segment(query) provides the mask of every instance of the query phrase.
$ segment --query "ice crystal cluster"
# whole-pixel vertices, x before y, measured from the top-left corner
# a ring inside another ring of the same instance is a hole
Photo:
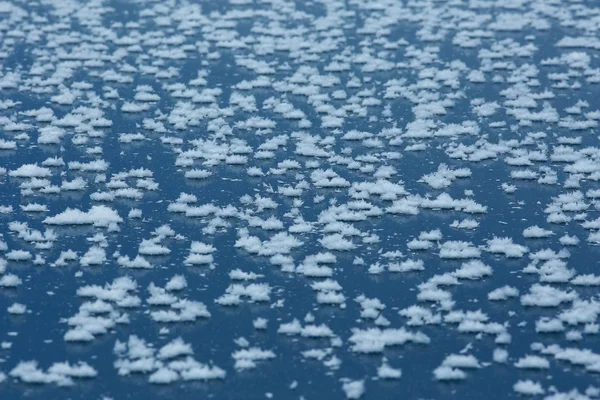
[[[6,0],[0,2],[0,309],[0,398],[132,398],[301,399],[536,398],[576,400],[600,399],[600,278],[598,246],[600,242],[600,3],[590,0]]]

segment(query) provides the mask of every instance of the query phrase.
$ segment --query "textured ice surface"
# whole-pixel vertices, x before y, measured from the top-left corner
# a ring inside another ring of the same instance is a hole
[[[88,399],[155,398],[278,399],[505,398],[593,399],[600,397],[599,286],[600,207],[598,125],[600,119],[599,6],[596,1],[538,0],[443,1],[339,0],[120,1],[0,0],[0,310],[0,398],[69,398]]]

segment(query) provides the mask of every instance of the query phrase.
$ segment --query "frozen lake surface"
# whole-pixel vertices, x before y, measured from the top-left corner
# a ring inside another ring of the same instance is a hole
[[[577,400],[600,398],[600,268],[600,153],[598,129],[600,118],[600,4],[594,1],[533,0],[461,1],[322,0],[136,1],[0,0],[0,399],[344,399],[539,398]]]

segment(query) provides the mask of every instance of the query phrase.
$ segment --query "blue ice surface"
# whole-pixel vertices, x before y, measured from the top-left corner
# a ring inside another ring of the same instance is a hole
[[[20,102],[0,114],[35,126],[27,130],[30,140],[18,140],[16,150],[0,150],[0,166],[8,171],[58,155],[67,162],[94,160],[84,150],[95,145],[102,147],[101,157],[109,164],[107,175],[142,167],[151,170],[160,188],[137,201],[117,200],[106,203],[124,218],[117,233],[102,228],[65,226],[52,227],[60,237],[51,249],[38,251],[7,229],[10,221],[27,221],[32,228],[45,230],[42,220],[70,208],[85,210],[98,203],[89,198],[98,187],[92,173],[53,168],[52,184],[82,176],[87,182],[86,190],[54,195],[22,195],[19,185],[27,179],[2,176],[0,183],[0,205],[13,207],[13,212],[0,216],[0,229],[9,250],[24,249],[44,256],[46,265],[9,261],[6,270],[24,280],[16,289],[0,288],[0,310],[5,310],[17,301],[31,311],[23,316],[0,312],[0,339],[13,345],[0,351],[0,371],[9,376],[0,385],[0,399],[35,398],[116,399],[208,397],[218,399],[291,398],[322,399],[345,398],[341,379],[365,380],[365,399],[413,398],[517,398],[513,386],[519,379],[541,382],[546,394],[599,387],[598,375],[550,356],[549,370],[519,370],[512,365],[523,355],[534,354],[532,342],[600,351],[598,334],[584,334],[580,341],[566,341],[564,333],[536,334],[535,323],[542,317],[555,317],[569,305],[558,308],[523,307],[517,299],[489,303],[487,293],[508,284],[525,294],[540,276],[522,273],[529,262],[528,255],[514,260],[482,252],[481,260],[493,268],[492,276],[447,287],[456,303],[453,310],[484,311],[491,321],[505,325],[513,340],[507,345],[495,345],[495,335],[458,332],[453,324],[407,327],[425,333],[432,342],[389,347],[381,354],[354,354],[348,341],[353,328],[373,327],[373,322],[360,317],[360,305],[353,300],[362,294],[382,301],[392,328],[406,327],[406,320],[396,313],[417,303],[445,315],[436,304],[417,301],[418,286],[433,276],[456,270],[464,261],[440,260],[437,249],[412,254],[405,245],[421,232],[441,228],[444,240],[464,240],[482,247],[491,236],[510,237],[533,252],[551,247],[556,252],[563,248],[558,239],[566,233],[580,237],[580,245],[569,249],[568,266],[579,275],[597,273],[598,247],[585,241],[588,233],[576,221],[560,225],[547,223],[544,209],[554,196],[572,191],[561,186],[568,176],[561,163],[542,162],[558,172],[558,186],[511,180],[510,171],[518,168],[505,164],[500,156],[477,163],[449,158],[445,151],[450,142],[472,144],[485,135],[490,142],[524,138],[527,133],[544,131],[549,135],[536,144],[556,147],[558,136],[583,136],[580,148],[597,146],[597,128],[574,132],[547,122],[518,126],[519,121],[501,108],[490,118],[479,118],[471,112],[470,100],[477,98],[504,103],[500,92],[513,83],[490,83],[493,75],[507,78],[514,67],[486,73],[487,83],[471,83],[463,72],[458,89],[446,87],[431,91],[443,97],[460,89],[465,93],[446,114],[431,117],[440,124],[476,120],[481,132],[475,137],[425,139],[428,148],[422,152],[402,151],[411,140],[400,146],[370,149],[361,142],[344,142],[340,134],[353,129],[375,133],[395,125],[402,129],[414,119],[413,104],[405,98],[384,99],[385,83],[393,79],[406,79],[402,86],[417,83],[421,66],[366,73],[357,63],[350,70],[336,73],[343,85],[357,76],[363,87],[345,90],[353,94],[362,89],[373,89],[383,105],[367,108],[369,118],[347,115],[339,132],[321,127],[321,117],[304,96],[279,93],[271,88],[252,88],[259,109],[252,113],[237,109],[226,121],[231,126],[254,115],[276,120],[274,132],[261,135],[235,128],[231,137],[244,139],[255,151],[267,137],[301,131],[296,123],[260,106],[267,98],[283,96],[306,114],[312,135],[336,138],[329,150],[339,154],[349,146],[352,155],[398,151],[402,158],[382,161],[399,172],[390,179],[402,182],[409,193],[435,197],[442,191],[463,199],[465,190],[473,190],[475,201],[488,207],[487,213],[473,216],[460,212],[421,210],[417,216],[384,215],[353,224],[362,231],[379,235],[379,243],[365,244],[355,239],[357,250],[336,253],[334,278],[343,288],[347,307],[319,305],[310,284],[314,281],[299,274],[279,271],[265,259],[235,247],[240,220],[229,219],[231,226],[212,235],[201,232],[208,219],[192,219],[166,211],[182,192],[196,194],[199,204],[244,207],[239,200],[245,194],[272,197],[279,206],[261,216],[274,215],[290,227],[292,200],[267,190],[296,182],[295,171],[250,178],[245,168],[256,165],[266,171],[286,159],[297,159],[308,181],[311,171],[304,166],[309,158],[296,155],[293,138],[270,161],[251,158],[245,166],[220,165],[204,167],[214,174],[206,180],[193,181],[184,177],[185,168],[177,167],[174,147],[160,142],[160,134],[142,129],[142,120],[171,112],[176,102],[163,85],[193,80],[200,68],[207,69],[207,87],[223,89],[216,104],[227,108],[234,84],[256,78],[256,73],[236,65],[236,58],[244,54],[277,66],[288,64],[292,70],[281,68],[270,77],[275,81],[286,79],[303,64],[280,51],[265,55],[246,49],[217,48],[210,40],[211,51],[220,51],[218,60],[192,50],[183,60],[166,60],[160,68],[175,67],[179,76],[165,80],[140,72],[130,74],[134,82],[125,84],[105,83],[82,65],[64,85],[79,81],[89,82],[100,97],[106,84],[119,90],[119,97],[102,110],[113,125],[83,147],[72,144],[70,127],[59,145],[37,145],[39,123],[20,112],[49,106],[58,119],[87,102],[82,98],[67,107],[50,102],[50,94],[32,92],[23,81],[20,89],[2,88],[0,99]],[[445,20],[435,9],[467,10],[463,5],[385,3],[383,12],[366,7],[377,2],[299,2],[294,7],[308,14],[297,22],[283,12],[282,26],[289,29],[310,27],[300,34],[318,42],[326,39],[313,33],[315,21],[339,7],[354,13],[327,29],[344,38],[333,50],[306,64],[321,70],[343,52],[360,52],[360,47],[381,51],[381,45],[360,43],[369,35],[358,30],[368,17],[384,18],[386,8],[405,7],[416,12],[413,22],[402,18],[390,27],[389,43],[402,38],[417,49],[438,45],[437,58],[429,67],[444,69],[454,60],[462,60],[469,70],[480,67],[479,52],[504,39],[538,47],[532,56],[505,58],[519,67],[527,62],[540,70],[536,91],[551,90],[556,96],[549,102],[565,118],[564,109],[583,99],[591,112],[599,107],[598,85],[576,75],[567,82],[581,81],[581,89],[555,89],[547,76],[554,67],[543,67],[542,61],[575,51],[555,46],[564,36],[598,37],[597,27],[589,34],[549,16],[547,30],[530,26],[511,32],[498,30],[474,48],[462,48],[451,41],[462,30],[450,25],[439,29],[448,31],[440,40],[424,41],[420,35],[428,13],[435,22]],[[160,324],[149,319],[148,304],[128,311],[131,321],[82,344],[65,342],[66,319],[76,314],[83,301],[75,292],[84,285],[103,285],[125,275],[136,280],[141,301],[149,297],[146,288],[152,282],[162,287],[175,273],[184,275],[188,284],[182,296],[205,303],[212,317],[189,323]],[[213,363],[228,372],[225,379],[152,385],[145,374],[118,376],[113,351],[116,340],[125,341],[134,334],[159,348],[179,336],[192,346],[197,361]],[[65,388],[50,384],[28,384],[10,376],[11,369],[25,360],[37,360],[43,371],[56,362],[86,362],[98,371],[98,376]],[[326,323],[344,342],[331,353],[342,361],[339,369],[326,368],[321,361],[302,358],[301,351],[331,347],[329,340],[282,336],[276,332],[280,324],[303,318],[311,312],[317,324]],[[272,290],[270,302],[226,307],[214,303],[230,284],[229,271],[236,268],[264,275]],[[141,2],[98,2],[113,8],[99,19],[104,27],[123,37],[131,28],[113,23],[141,22],[140,32],[162,32],[169,38],[178,28],[174,20],[164,28],[139,14],[151,6]],[[162,242],[172,251],[168,256],[146,257],[156,267],[149,270],[124,269],[111,255],[115,252],[135,258],[140,242],[165,223],[186,239]],[[23,28],[28,21],[38,29],[62,19],[72,22],[65,32],[93,35],[92,29],[72,13],[82,6],[76,2],[66,16],[55,12],[52,2],[13,3],[30,13],[8,26]],[[6,35],[0,40],[9,53],[2,63],[2,74],[18,70],[24,80],[45,42],[26,42],[21,36],[11,40]],[[446,356],[464,349],[485,365],[458,382],[437,382],[432,374]],[[88,239],[98,232],[106,233],[108,261],[101,266],[83,267],[76,261],[65,267],[50,267],[61,251],[72,249],[82,256],[90,246]],[[334,199],[339,205],[351,200],[347,189],[311,188],[303,192],[299,211],[306,221],[315,221]],[[207,39],[202,27],[224,21],[223,14],[235,10],[269,9],[270,4],[201,3],[206,19],[185,36],[186,45]],[[424,261],[424,272],[368,274],[368,266],[381,260],[381,252],[397,250]],[[233,340],[240,337],[277,355],[247,371],[236,371],[231,354],[240,348]],[[418,180],[437,169],[439,164],[471,168],[472,177],[457,180],[447,189],[434,190]],[[119,110],[124,101],[132,101],[137,85],[150,85],[161,98],[149,111],[127,114]],[[214,269],[185,266],[191,240],[214,244]],[[211,137],[207,119],[179,131],[165,121],[166,135],[184,139],[183,149],[193,148],[189,140]],[[545,1],[519,2],[504,9],[500,1],[474,11],[495,21],[499,14],[530,12]],[[296,235],[305,244],[291,253],[297,266],[307,255],[323,251],[319,224],[312,233]],[[320,168],[332,168],[349,182],[374,181],[373,177],[323,158]],[[260,16],[220,26],[245,38],[267,21]],[[399,380],[376,380],[383,356],[403,374]],[[551,285],[562,290],[575,290],[581,299],[597,300],[597,287],[577,287],[565,282]],[[521,231],[536,224],[554,232],[549,239],[525,239]],[[141,132],[150,140],[128,144],[118,142],[118,134]],[[474,230],[452,229],[449,225],[468,216],[481,224]],[[381,56],[396,63],[408,61],[404,45]],[[48,205],[47,213],[22,213],[20,205],[35,202]],[[492,362],[494,348],[507,348],[510,360],[504,365]],[[137,55],[132,52],[119,62],[107,62],[99,71],[127,62],[135,66]],[[598,66],[598,49],[575,49],[591,56],[590,71]],[[254,330],[251,322],[259,316],[269,320],[267,331]],[[174,15],[186,2],[168,2],[165,13]],[[505,194],[500,186],[504,181],[518,185],[516,194]],[[125,218],[132,207],[142,209],[142,220]],[[596,189],[597,182],[583,178],[580,190]],[[569,2],[556,2],[555,6],[574,13],[578,10]],[[383,209],[392,204],[373,196],[368,200]],[[596,204],[589,204],[587,220],[598,218]],[[273,233],[251,228],[251,233],[264,239]],[[2,139],[11,140],[16,133],[0,129]],[[506,127],[489,128],[492,121],[506,121]],[[117,46],[107,40],[105,53],[113,53]],[[49,16],[47,21],[32,22],[35,14]],[[391,117],[382,116],[383,106],[391,105]],[[364,259],[366,265],[352,265],[356,255]],[[595,2],[579,3],[597,12]],[[326,196],[320,204],[312,201],[316,194]],[[342,107],[344,100],[330,100],[335,107]],[[283,307],[272,307],[277,300],[285,300]],[[159,334],[159,328],[168,326],[168,334]],[[40,58],[41,64],[58,62]],[[487,23],[474,22],[482,30]],[[582,325],[566,328],[582,331]],[[143,45],[145,53],[154,45]]]

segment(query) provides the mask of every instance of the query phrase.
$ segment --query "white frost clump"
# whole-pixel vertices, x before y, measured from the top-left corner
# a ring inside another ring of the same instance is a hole
[[[462,229],[466,229],[470,230],[471,229],[475,229],[479,226],[479,222],[473,219],[465,219],[461,221],[455,220],[453,222],[450,226],[454,228]]]
[[[46,167],[41,167],[36,164],[25,164],[14,170],[13,170],[8,173],[10,177],[29,178],[43,178],[52,176],[52,171]]]
[[[409,307],[399,311],[399,315],[403,316],[409,319],[407,322],[407,326],[417,326],[431,324],[440,324],[442,319],[440,313],[433,313],[430,309],[417,305],[413,305]]]
[[[522,358],[521,358],[515,363],[515,367],[525,369],[547,369],[551,366],[548,360],[542,357],[533,355],[528,355]]]
[[[545,238],[553,235],[554,233],[550,230],[546,230],[536,225],[526,228],[523,232],[523,236],[526,238]]]
[[[287,323],[282,323],[278,329],[278,333],[291,336],[300,334],[302,330],[301,322],[297,319],[293,319],[291,322]]]
[[[332,235],[327,235],[320,239],[319,240],[322,246],[328,250],[343,251],[348,251],[356,248],[356,245],[350,240],[346,239],[343,235],[339,234],[330,234]]]
[[[30,204],[20,206],[23,211],[26,212],[36,212],[34,213],[41,212],[45,212],[49,211],[47,205],[43,204],[35,203],[28,203]]]
[[[440,164],[436,172],[424,175],[419,181],[427,184],[434,189],[443,189],[448,187],[458,178],[466,178],[471,176],[471,171],[467,168],[461,168],[453,170],[449,168],[446,164]]]
[[[535,382],[531,380],[520,380],[513,385],[513,390],[520,394],[533,396],[538,395],[543,395],[545,392],[543,388],[539,382]]]
[[[354,300],[360,303],[362,309],[360,314],[361,318],[376,319],[385,308],[385,306],[379,299],[375,298],[368,298],[361,294]]]
[[[193,351],[190,345],[184,342],[182,338],[180,337],[173,340],[162,347],[159,351],[157,355],[157,359],[168,359],[184,355],[192,355]]]
[[[535,327],[536,333],[552,333],[561,332],[565,330],[564,324],[560,319],[554,318],[543,317],[536,321]]]
[[[153,256],[168,255],[171,251],[166,247],[158,243],[161,238],[155,238],[147,240],[147,239],[142,240],[139,246],[138,253],[144,256]]]
[[[10,274],[8,274],[3,275],[0,279],[0,287],[9,288],[14,288],[22,284],[22,280],[16,275],[8,273]]]
[[[51,225],[92,225],[100,227],[108,227],[112,224],[120,223],[123,221],[116,211],[104,205],[100,205],[98,206],[93,206],[90,210],[86,212],[76,209],[67,208],[65,211],[54,216],[45,218],[42,222]]]
[[[170,310],[161,309],[150,312],[150,316],[154,321],[164,323],[187,322],[193,322],[200,318],[209,318],[211,315],[204,303],[198,301],[186,299],[179,299],[166,293],[158,293],[159,298],[167,298],[163,305],[170,305]],[[155,288],[161,291],[165,289],[159,288]],[[156,304],[160,305],[160,300]],[[152,300],[152,296],[148,301]]]
[[[137,219],[142,218],[142,210],[140,209],[133,208],[129,211],[128,216],[128,218],[133,219]]]
[[[477,359],[473,355],[455,354],[451,354],[446,357],[442,363],[442,366],[446,366],[454,368],[461,368],[465,369],[480,368],[481,366]]]
[[[168,281],[165,287],[166,291],[176,291],[184,289],[187,287],[187,282],[184,276],[182,275],[175,275]]]
[[[226,290],[225,294],[215,300],[216,303],[225,306],[233,306],[238,305],[242,302],[242,298],[248,298],[248,301],[253,302],[265,302],[270,300],[270,295],[271,289],[269,285],[265,283],[253,283],[248,285],[238,284],[231,284]]]
[[[445,259],[460,259],[479,258],[481,254],[480,250],[468,242],[460,241],[446,241],[440,246],[439,257]]]
[[[148,382],[156,384],[169,384],[179,379],[179,374],[175,371],[171,369],[165,367],[161,367],[149,376]]]
[[[181,338],[177,338],[166,344],[157,352],[153,346],[148,344],[143,340],[132,334],[126,342],[116,341],[113,350],[117,358],[114,364],[120,376],[127,376],[131,374],[149,374],[148,381],[155,384],[168,384],[181,379],[185,381],[201,380],[206,381],[216,379],[224,379],[226,375],[225,371],[219,367],[200,363],[193,358],[193,350],[190,345],[184,342]]]
[[[27,251],[21,250],[13,250],[5,254],[6,259],[13,261],[26,261],[31,259],[32,257],[31,253]]]
[[[402,372],[401,369],[396,369],[390,366],[385,358],[384,357],[382,364],[377,370],[377,374],[378,378],[383,379],[398,379],[402,376]]]
[[[106,262],[107,258],[106,257],[106,251],[102,248],[98,246],[93,246],[81,257],[80,261],[81,265],[85,267],[92,265],[93,266],[101,265]]]
[[[190,250],[190,253],[184,261],[184,264],[189,266],[206,265],[213,269],[214,267],[214,259],[212,253],[217,250],[211,245],[200,242],[192,242]]]
[[[494,254],[503,254],[509,258],[518,258],[522,257],[525,253],[529,251],[527,247],[513,243],[512,239],[508,237],[495,237],[487,241],[487,251]]]
[[[387,346],[397,346],[410,342],[418,344],[426,344],[430,343],[430,338],[422,332],[413,333],[408,331],[403,328],[395,329],[389,328],[385,329],[371,328],[364,330],[354,328],[351,336],[348,340],[353,343],[352,348],[353,352],[369,354],[370,353],[382,353]]]
[[[7,311],[11,314],[15,315],[19,315],[24,314],[27,310],[26,306],[22,304],[18,303],[14,303],[9,307],[8,306]]]
[[[70,249],[65,251],[61,251],[59,258],[50,266],[57,267],[62,267],[67,266],[69,262],[77,260],[78,256],[76,252]]]
[[[493,355],[493,361],[499,363],[506,363],[508,359],[508,353],[509,352],[504,349],[498,348],[494,350]]]
[[[352,381],[348,380],[342,384],[342,388],[345,393],[347,399],[358,399],[362,397],[365,391],[365,387],[364,380],[360,380]]]
[[[345,303],[346,298],[342,292],[341,294],[342,287],[337,283],[339,282],[329,279],[325,279],[325,280],[313,283],[311,287],[318,292],[317,295],[317,302],[320,304],[328,304],[332,305],[336,304],[343,308],[345,307]]]
[[[511,297],[518,297],[519,293],[518,289],[507,285],[496,289],[488,293],[488,299],[494,301],[505,300]]]
[[[559,240],[562,245],[567,246],[576,246],[578,245],[580,241],[577,236],[570,236],[566,234],[559,239]]]
[[[249,347],[251,348],[246,348],[235,351],[232,356],[235,361],[235,366],[236,370],[243,370],[252,369],[257,366],[256,361],[261,361],[275,358],[275,353],[269,350],[264,350],[257,347]]]
[[[258,330],[263,330],[267,329],[268,320],[264,318],[259,317],[253,321],[253,327]]]
[[[68,319],[67,323],[71,329],[65,333],[64,340],[70,342],[88,342],[94,340],[95,336],[105,334],[118,323],[128,323],[129,319],[125,313],[122,314],[114,310],[112,303],[119,307],[130,308],[138,307],[141,302],[139,298],[132,293],[137,290],[137,283],[129,277],[121,277],[116,279],[111,283],[107,284],[103,287],[96,285],[92,285],[80,287],[77,291],[78,296],[86,298],[95,298],[97,301],[87,301],[81,304],[77,314]]]
[[[463,263],[460,268],[451,273],[453,276],[459,279],[468,279],[475,280],[483,278],[483,277],[492,275],[492,268],[479,260],[470,260],[470,261]]]
[[[449,366],[443,366],[437,367],[433,372],[435,380],[443,381],[462,380],[466,379],[467,375],[465,372],[457,368],[453,368]]]
[[[570,283],[574,285],[587,286],[600,286],[600,276],[595,275],[591,274],[586,274],[584,275],[579,275],[573,278],[570,282]]]
[[[556,307],[565,302],[571,302],[579,297],[577,293],[572,291],[568,292],[549,286],[546,286],[538,284],[534,284],[530,289],[529,293],[521,296],[521,304],[525,306],[552,307]]]
[[[38,368],[38,363],[35,361],[21,361],[17,366],[10,371],[9,375],[20,380],[25,383],[46,384],[52,383],[61,386],[70,386],[74,385],[73,378],[81,379],[88,378],[92,378],[97,376],[97,371],[86,363],[82,362],[72,365],[67,362],[54,364],[45,372]]]
[[[133,260],[126,256],[117,256],[117,263],[123,267],[127,268],[138,269],[149,269],[153,268],[152,264],[143,257],[138,254]]]
[[[388,264],[388,271],[393,272],[402,272],[421,271],[425,270],[424,263],[422,260],[408,259],[399,263],[395,262]]]
[[[242,280],[246,281],[251,280],[255,280],[259,278],[263,277],[263,275],[254,273],[255,272],[245,272],[238,268],[235,269],[230,271],[229,274],[230,279],[235,280]]]

